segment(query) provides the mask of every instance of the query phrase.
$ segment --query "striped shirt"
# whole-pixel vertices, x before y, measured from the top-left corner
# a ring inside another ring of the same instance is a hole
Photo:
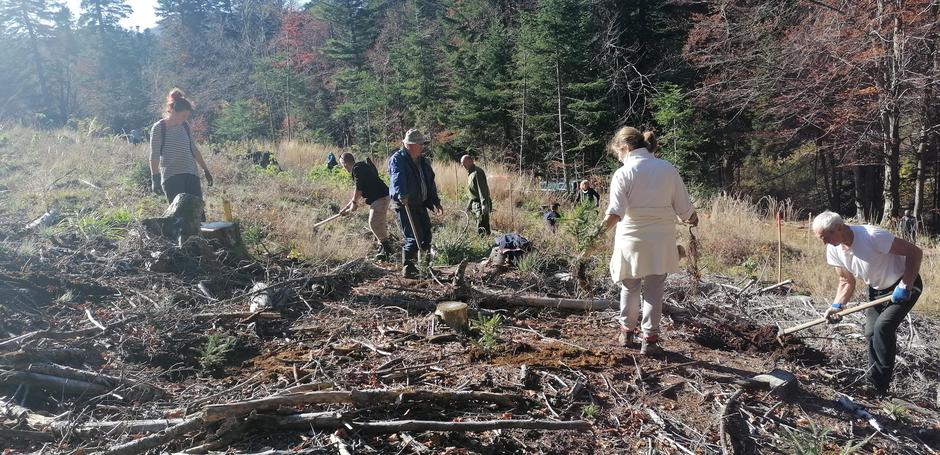
[[[150,160],[158,160],[163,182],[173,175],[186,174],[199,175],[193,154],[190,136],[183,124],[172,126],[166,124],[165,137],[161,131],[162,120],[155,123],[151,129],[151,138],[150,145],[151,149]]]

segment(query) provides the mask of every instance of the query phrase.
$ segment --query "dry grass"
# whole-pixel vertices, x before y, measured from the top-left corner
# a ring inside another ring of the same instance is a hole
[[[811,295],[823,305],[834,297],[837,279],[834,269],[825,262],[825,246],[809,231],[808,218],[790,208],[787,203],[763,200],[757,204],[752,204],[739,197],[723,195],[712,199],[707,207],[703,208],[704,216],[698,230],[702,246],[700,250],[701,261],[711,272],[744,276],[751,275],[766,281],[775,281],[777,277],[777,231],[774,219],[775,207],[784,207],[786,221],[783,225],[783,258],[782,279],[793,279],[798,289]],[[937,255],[938,250],[936,241],[928,240],[920,245],[926,253],[921,268],[921,274],[925,282],[933,283],[940,279],[940,260]],[[921,312],[937,313],[940,309],[940,298],[930,293],[925,293],[916,307]],[[857,299],[867,301],[866,286],[860,280],[857,287]]]
[[[257,144],[257,149],[274,151],[285,172],[274,174],[225,156],[207,154],[206,158],[216,178],[216,186],[205,188],[208,218],[221,219],[223,198],[232,201],[235,215],[265,240],[253,247],[312,259],[342,261],[363,256],[373,245],[364,209],[313,231],[311,225],[335,213],[350,197],[351,185],[343,171],[330,174],[309,171],[323,166],[329,151],[339,154],[341,150],[320,145],[292,142],[276,144]],[[71,130],[40,132],[18,127],[0,127],[0,205],[0,214],[18,223],[33,220],[49,208],[58,207],[67,217],[124,210],[141,217],[160,215],[165,201],[147,192],[147,145],[133,146],[119,139],[90,137]],[[795,211],[789,202],[764,198],[755,204],[738,197],[724,195],[699,204],[703,222],[697,232],[701,242],[702,263],[707,272],[757,277],[767,282],[776,280],[776,231],[772,215],[779,209],[785,214],[783,278],[793,278],[799,289],[812,295],[822,303],[832,298],[837,277],[824,260],[824,248],[807,229],[806,213]],[[556,235],[547,232],[539,208],[559,200],[561,195],[539,191],[533,176],[513,171],[497,163],[480,163],[487,173],[495,204],[490,223],[497,232],[520,232],[533,241],[540,254],[575,256],[574,240],[562,227]],[[435,162],[434,167],[446,214],[432,217],[436,226],[457,225],[463,230],[469,221],[464,213],[466,172],[455,162]],[[926,251],[921,273],[928,283],[940,282],[940,263],[936,241],[929,240],[921,245]],[[609,235],[597,252],[593,275],[604,281],[611,246]],[[928,292],[918,306],[920,311],[940,312],[940,299]],[[399,232],[392,213],[388,220],[391,233]],[[683,229],[676,229],[681,242],[688,236]],[[374,157],[380,169],[384,169],[384,157]],[[83,180],[98,186],[99,190],[79,181]],[[563,215],[570,207],[569,203],[561,208]]]

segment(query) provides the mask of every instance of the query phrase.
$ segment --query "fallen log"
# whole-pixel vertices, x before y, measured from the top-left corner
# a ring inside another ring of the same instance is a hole
[[[270,312],[266,311],[258,312],[252,312],[237,312],[215,313],[200,313],[195,315],[194,318],[198,321],[204,321],[218,319],[237,319],[242,320],[247,318],[271,320],[280,319],[282,315],[278,312]]]
[[[727,427],[730,418],[737,400],[743,392],[743,389],[738,388],[731,396],[722,408],[720,412],[719,429],[719,439],[722,455],[734,455],[737,453]]]
[[[25,348],[23,349],[6,353],[0,355],[0,365],[13,365],[40,362],[65,363],[83,363],[96,357],[97,353],[83,349],[74,348],[44,349]]]
[[[450,431],[473,432],[506,429],[563,430],[571,430],[586,431],[591,429],[591,423],[582,420],[570,421],[538,420],[496,420],[455,422],[447,421],[401,420],[383,421],[369,421],[359,422],[345,421],[340,414],[329,412],[320,412],[273,417],[267,422],[280,428],[302,428],[335,429],[342,428],[348,425],[357,431],[376,433],[394,433],[406,431]]]
[[[51,424],[55,421],[55,417],[46,416],[38,414],[27,408],[17,405],[5,397],[0,397],[4,404],[0,405],[0,416],[12,419],[18,422],[24,421],[32,428],[47,426]]]
[[[203,427],[205,423],[201,416],[196,416],[185,420],[177,425],[167,428],[159,433],[148,436],[125,443],[113,446],[102,453],[105,455],[135,455],[164,445],[173,440],[190,432],[199,430]]]
[[[131,391],[138,392],[141,397],[149,398],[165,396],[166,392],[155,386],[139,382],[126,378],[121,378],[100,373],[53,364],[31,364],[26,367],[25,371],[64,378],[76,380],[99,385],[114,389],[124,386]]]
[[[173,419],[132,420],[116,421],[106,421],[88,422],[76,425],[74,422],[56,422],[51,425],[51,429],[55,432],[62,435],[69,434],[73,434],[81,436],[88,436],[101,433],[113,434],[114,432],[125,433],[155,433],[182,423],[186,420],[178,417]]]
[[[327,391],[321,391],[279,396],[273,396],[240,402],[207,406],[205,410],[205,421],[210,422],[245,415],[253,411],[275,410],[283,406],[297,406],[315,404],[350,404],[362,406],[403,401],[433,401],[450,403],[472,401],[492,403],[507,406],[515,406],[527,402],[524,396],[476,391],[445,392],[416,390],[399,390]]]
[[[598,299],[583,299],[561,298],[548,297],[525,295],[510,295],[504,296],[477,291],[484,299],[514,306],[524,306],[565,309],[580,310],[588,310],[595,311],[619,308],[619,303],[612,300]]]
[[[53,434],[45,432],[20,430],[15,430],[0,428],[0,439],[8,441],[20,441],[43,442],[55,442],[55,437]]]
[[[614,309],[618,309],[620,305],[618,301],[603,299],[581,299],[548,297],[528,295],[501,295],[473,289],[474,293],[485,302],[499,305],[552,308],[576,310],[599,311]],[[679,307],[663,302],[663,312],[676,316],[688,315],[689,311]]]
[[[15,385],[23,383],[37,385],[50,391],[61,392],[72,395],[104,395],[111,394],[111,388],[98,384],[62,377],[30,372],[13,370],[0,373],[0,384],[6,384]]]

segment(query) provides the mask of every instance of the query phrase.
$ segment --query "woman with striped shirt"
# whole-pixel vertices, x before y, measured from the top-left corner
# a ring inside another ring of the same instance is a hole
[[[166,110],[162,119],[155,123],[151,130],[151,143],[150,163],[152,178],[152,190],[157,194],[164,193],[169,203],[179,194],[186,193],[202,198],[202,191],[198,175],[197,164],[203,169],[207,185],[212,187],[213,181],[212,176],[192,136],[190,127],[187,122],[193,110],[193,105],[179,88],[175,88],[168,94]]]

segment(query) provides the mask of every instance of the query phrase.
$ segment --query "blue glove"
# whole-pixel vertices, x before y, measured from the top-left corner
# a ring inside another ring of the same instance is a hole
[[[891,299],[892,303],[899,303],[904,302],[910,299],[911,293],[909,289],[905,288],[900,285],[898,285],[894,290],[892,294]]]

